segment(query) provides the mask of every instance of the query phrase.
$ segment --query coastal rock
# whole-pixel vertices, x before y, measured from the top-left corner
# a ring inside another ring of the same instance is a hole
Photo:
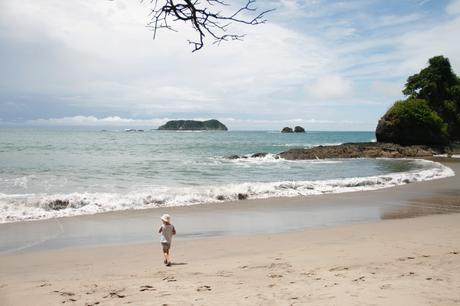
[[[253,158],[262,158],[267,156],[267,153],[256,153],[251,156]]]
[[[246,200],[248,197],[248,195],[243,193],[238,193],[237,198],[238,196],[238,200]]]
[[[226,131],[228,130],[226,126],[217,120],[214,119],[205,121],[185,120],[175,120],[169,121],[165,124],[159,127],[158,130],[194,130],[192,131],[199,130],[211,130]]]
[[[406,117],[402,119],[393,113],[389,111],[380,119],[376,128],[376,138],[378,142],[394,143],[406,146],[411,145],[445,145],[449,142],[447,137],[442,132],[441,128],[435,128],[428,124],[423,124],[415,119],[411,120]]]
[[[48,207],[52,210],[59,210],[66,209],[69,205],[69,201],[67,200],[62,200],[58,199],[53,201],[52,201],[48,203]]]
[[[281,131],[281,133],[292,133],[294,132],[292,128],[288,127],[284,127]]]
[[[338,158],[376,158],[380,157],[389,158],[420,157],[429,157],[439,153],[442,151],[426,146],[403,146],[396,144],[367,142],[369,143],[348,143],[340,145],[330,146],[321,146],[305,149],[293,149],[277,154],[282,158],[289,160],[302,160],[315,159]]]
[[[296,133],[305,133],[305,129],[303,127],[299,126],[295,126],[294,131]]]
[[[232,155],[224,157],[225,159],[234,160],[242,158],[238,155],[234,154],[235,155]]]

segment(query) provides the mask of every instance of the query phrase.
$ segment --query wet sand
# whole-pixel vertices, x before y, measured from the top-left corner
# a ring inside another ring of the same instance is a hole
[[[215,305],[225,303],[239,305],[460,305],[460,181],[458,176],[374,191],[285,199],[243,201],[221,205],[202,205],[169,210],[180,234],[173,244],[173,266],[168,268],[163,265],[161,251],[155,233],[158,217],[166,210],[130,211],[0,226],[2,251],[0,258],[0,305],[55,305],[59,304],[86,305],[163,305]],[[460,163],[449,161],[445,164],[459,173]],[[136,240],[138,232],[144,236]]]

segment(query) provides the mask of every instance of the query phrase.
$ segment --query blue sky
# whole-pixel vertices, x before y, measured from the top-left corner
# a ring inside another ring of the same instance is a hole
[[[399,1],[356,0],[344,1],[304,0],[281,0],[257,1],[260,8],[276,8],[267,18],[267,24],[250,27],[233,26],[234,31],[247,34],[243,42],[228,42],[218,46],[209,45],[194,54],[186,41],[195,34],[183,28],[179,33],[161,32],[154,42],[151,33],[145,26],[148,21],[149,3],[125,0],[104,1],[82,0],[67,1],[51,0],[0,0],[0,125],[35,126],[135,126],[156,127],[170,119],[219,119],[232,129],[279,129],[285,126],[301,125],[310,130],[374,130],[378,120],[395,100],[403,98],[401,91],[407,77],[423,68],[430,57],[441,54],[449,57],[454,70],[460,75],[460,1],[411,0]],[[239,1],[227,1],[235,6]]]

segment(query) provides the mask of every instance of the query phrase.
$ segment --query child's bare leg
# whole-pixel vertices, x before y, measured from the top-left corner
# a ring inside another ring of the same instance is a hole
[[[169,250],[168,245],[164,244],[162,246],[163,248],[164,262],[166,265],[169,261]]]

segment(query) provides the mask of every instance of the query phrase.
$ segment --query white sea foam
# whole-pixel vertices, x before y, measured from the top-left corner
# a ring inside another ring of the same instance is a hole
[[[343,144],[343,143],[338,142],[336,143],[318,143],[314,144],[308,143],[293,143],[277,144],[272,145],[275,147],[294,147],[307,148],[311,148],[319,146],[337,146]]]
[[[268,153],[267,154],[259,157],[253,157],[253,154],[248,154],[236,159],[231,159],[219,157],[214,160],[222,163],[229,163],[245,165],[246,164],[259,164],[280,163],[293,163],[300,164],[298,163],[317,164],[335,164],[342,163],[342,160],[334,159],[335,160],[329,159],[301,160],[289,160],[281,158],[276,154]]]
[[[259,182],[235,184],[229,184],[218,186],[178,187],[173,188],[165,187],[153,187],[127,193],[83,193],[61,194],[0,194],[0,223],[44,219],[59,217],[92,214],[110,211],[192,205],[206,203],[216,203],[237,200],[242,197],[246,197],[250,199],[258,199],[274,197],[288,197],[370,190],[385,188],[404,184],[453,176],[454,172],[449,168],[439,163],[419,160],[415,162],[424,163],[424,169],[406,172],[366,177],[359,177],[317,181],[297,181]]]
[[[439,155],[435,155],[435,157],[445,157],[456,158],[460,158],[460,155],[458,154],[454,154],[449,156],[448,154],[437,154]]]

